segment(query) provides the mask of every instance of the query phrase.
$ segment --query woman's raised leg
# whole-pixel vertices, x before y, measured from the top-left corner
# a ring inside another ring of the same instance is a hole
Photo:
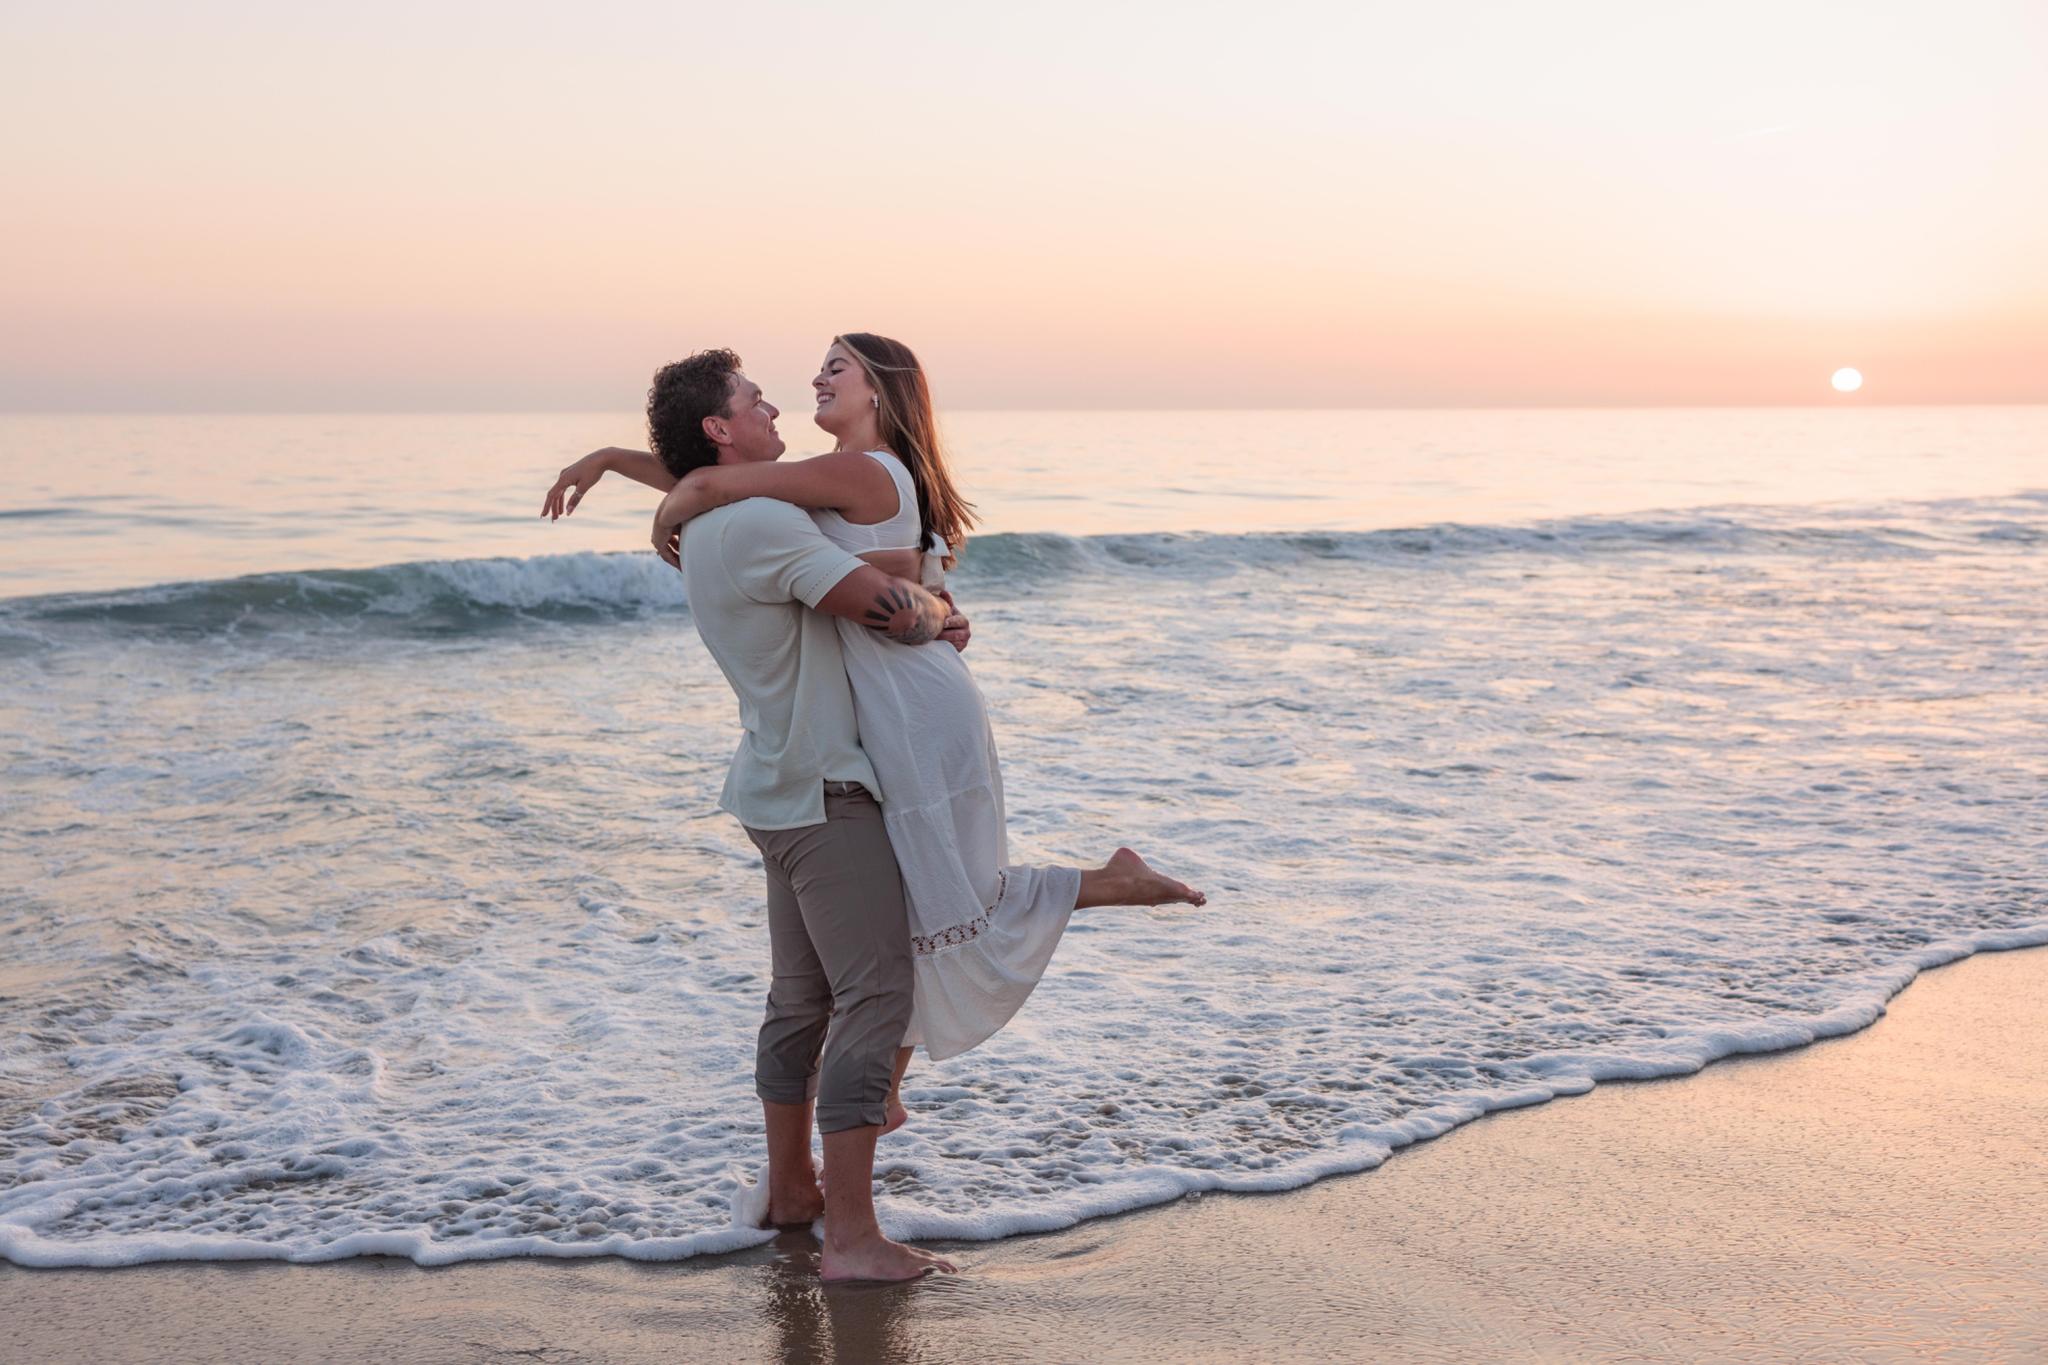
[[[1104,906],[1151,906],[1178,903],[1200,906],[1206,903],[1206,896],[1201,892],[1154,870],[1130,848],[1119,848],[1102,868],[1082,871],[1077,909]]]

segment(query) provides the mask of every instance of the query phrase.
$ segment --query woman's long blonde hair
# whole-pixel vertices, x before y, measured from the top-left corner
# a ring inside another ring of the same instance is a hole
[[[961,496],[951,475],[942,444],[926,377],[914,353],[899,341],[869,333],[856,332],[835,336],[834,343],[842,346],[859,362],[878,397],[877,414],[880,442],[901,459],[909,471],[917,494],[921,539],[924,544],[936,533],[951,547],[947,562],[949,568],[976,522],[973,505]]]

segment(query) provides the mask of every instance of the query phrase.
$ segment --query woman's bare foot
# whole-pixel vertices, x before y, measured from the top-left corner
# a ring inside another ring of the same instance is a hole
[[[1094,906],[1151,906],[1179,903],[1201,906],[1207,902],[1205,894],[1156,871],[1130,848],[1119,848],[1102,868],[1083,873],[1079,908]]]
[[[902,1127],[908,1120],[909,1116],[898,1092],[892,1090],[886,1102],[885,1121],[880,1130],[880,1135],[887,1135]]]
[[[892,1241],[878,1231],[849,1245],[835,1246],[828,1235],[821,1259],[821,1279],[826,1282],[857,1280],[890,1282],[915,1279],[934,1272],[957,1273],[955,1264],[930,1252]]]

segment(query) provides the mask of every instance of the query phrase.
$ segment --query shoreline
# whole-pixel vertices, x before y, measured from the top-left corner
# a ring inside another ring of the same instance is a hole
[[[1377,1170],[1406,1150],[1432,1142],[1482,1119],[1583,1096],[1605,1085],[1684,1079],[1728,1061],[1776,1055],[1864,1032],[1886,1016],[1892,1004],[1926,974],[1984,955],[2048,946],[2048,921],[1930,945],[1888,970],[1876,996],[1820,1013],[1671,1036],[1661,1054],[1592,1054],[1551,1058],[1544,1083],[1515,1092],[1465,1095],[1358,1134],[1366,1149],[1353,1143],[1258,1176],[1179,1169],[1164,1173],[1183,1185],[1134,1204],[1112,1198],[1107,1206],[1010,1217],[999,1230],[986,1232],[958,1214],[911,1214],[881,1206],[883,1230],[897,1240],[971,1246],[1068,1231],[1210,1195],[1281,1195]],[[736,1192],[732,1226],[679,1238],[608,1238],[563,1246],[544,1237],[511,1237],[481,1247],[420,1241],[413,1233],[357,1232],[301,1257],[281,1255],[270,1242],[213,1240],[201,1256],[162,1251],[143,1238],[143,1248],[104,1238],[73,1259],[37,1260],[41,1242],[33,1233],[0,1222],[0,1268],[118,1270],[147,1266],[253,1262],[321,1266],[359,1259],[394,1259],[425,1269],[526,1259],[573,1261],[615,1259],[654,1265],[703,1265],[764,1246],[774,1239],[748,1228],[766,1215],[760,1184]],[[886,1168],[888,1152],[877,1155],[877,1171]]]
[[[2048,1122],[2048,953],[1984,952],[1932,969],[1871,1028],[1787,1051],[1731,1057],[1691,1075],[1596,1087],[1568,1103],[1493,1111],[1374,1168],[1273,1195],[1208,1194],[1003,1241],[938,1243],[963,1263],[964,1275],[903,1286],[823,1289],[815,1278],[816,1241],[798,1232],[746,1251],[666,1263],[531,1257],[427,1269],[385,1256],[301,1266],[272,1261],[160,1263],[108,1271],[0,1266],[0,1297],[20,1345],[36,1360],[326,1358],[391,1351],[409,1359],[657,1360],[681,1350],[724,1358],[856,1359],[1056,1356],[1085,1333],[1094,1358],[1306,1358],[1359,1352],[1400,1359],[1622,1354],[1668,1360],[1706,1353],[1782,1359],[1809,1350],[1905,1357],[1941,1345],[2008,1357],[2048,1349],[2048,1247],[2032,1232],[2048,1191],[2037,1135]]]

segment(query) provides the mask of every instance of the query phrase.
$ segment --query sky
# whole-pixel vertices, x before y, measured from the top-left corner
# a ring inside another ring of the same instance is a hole
[[[652,370],[704,345],[732,345],[771,392],[800,390],[835,331],[879,330],[918,349],[942,404],[970,409],[2045,402],[2048,386],[2048,6],[2041,3],[1288,3],[621,3],[110,4],[10,5],[0,20],[0,410],[611,410],[637,408]],[[1852,398],[1827,386],[1841,365],[1867,376]]]

